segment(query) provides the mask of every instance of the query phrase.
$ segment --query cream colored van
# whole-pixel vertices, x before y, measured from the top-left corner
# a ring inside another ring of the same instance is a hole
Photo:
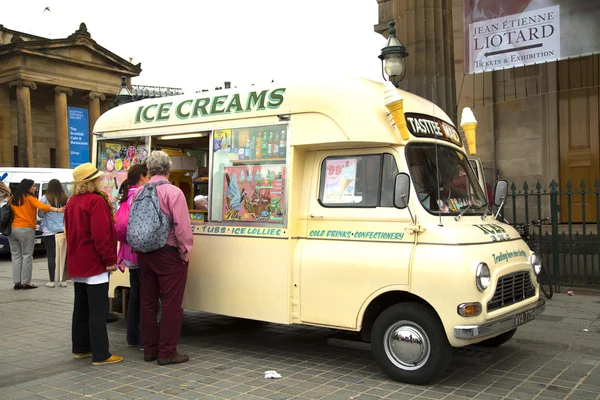
[[[495,347],[509,340],[519,326],[534,319],[544,308],[535,278],[541,264],[513,228],[497,220],[474,173],[457,128],[440,108],[419,96],[364,79],[343,79],[213,91],[135,102],[114,108],[100,117],[94,129],[94,162],[105,172],[103,184],[111,196],[133,163],[142,162],[153,148],[169,151],[174,161],[170,180],[182,188],[188,199],[194,238],[183,308],[283,324],[303,324],[359,332],[362,339],[370,343],[375,358],[384,372],[397,381],[424,385],[438,378],[449,362],[452,348],[481,342]],[[208,209],[194,209],[195,182],[208,182]],[[475,153],[475,118],[466,109],[462,123],[471,151]],[[109,291],[128,286],[127,274],[113,273]],[[502,206],[508,189],[505,180],[496,186],[496,206]]]

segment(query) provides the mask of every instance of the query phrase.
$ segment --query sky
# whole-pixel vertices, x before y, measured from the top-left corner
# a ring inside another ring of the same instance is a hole
[[[92,37],[98,44],[127,60],[142,64],[141,76],[133,79],[132,84],[177,87],[190,91],[215,88],[227,81],[239,87],[286,79],[337,76],[359,76],[382,82],[380,59],[376,58],[386,43],[385,38],[374,32],[374,25],[378,23],[377,0],[250,0],[140,1],[28,0],[14,1],[0,0],[0,23],[6,28],[54,39],[67,37],[76,30],[81,22],[85,22]]]

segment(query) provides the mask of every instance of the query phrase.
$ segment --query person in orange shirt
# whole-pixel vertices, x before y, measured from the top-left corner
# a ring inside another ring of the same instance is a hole
[[[34,181],[29,179],[23,179],[19,184],[11,200],[11,207],[14,217],[12,224],[12,231],[8,238],[10,243],[13,274],[14,289],[34,289],[38,287],[31,283],[32,277],[32,258],[35,242],[35,231],[37,219],[37,210],[39,209],[45,212],[64,212],[64,207],[58,208],[43,203],[35,197],[35,190]]]

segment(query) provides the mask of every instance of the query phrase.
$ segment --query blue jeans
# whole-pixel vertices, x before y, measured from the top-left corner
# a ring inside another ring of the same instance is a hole
[[[141,344],[140,327],[140,274],[139,267],[135,269],[129,269],[130,283],[130,289],[127,313],[127,343],[130,345],[137,346]]]

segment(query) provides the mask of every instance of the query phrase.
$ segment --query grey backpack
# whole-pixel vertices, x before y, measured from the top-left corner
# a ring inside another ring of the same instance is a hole
[[[171,227],[171,222],[167,216],[161,211],[156,187],[163,184],[171,184],[167,181],[160,181],[160,182],[144,185],[131,204],[128,221],[127,230],[127,242],[134,252],[142,253],[146,253],[157,250],[165,246]]]

